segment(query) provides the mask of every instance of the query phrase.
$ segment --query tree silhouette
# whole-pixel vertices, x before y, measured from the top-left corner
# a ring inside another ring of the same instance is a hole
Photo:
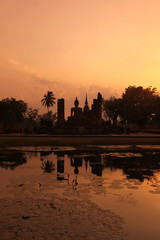
[[[116,127],[117,123],[117,119],[120,120],[121,125],[122,124],[135,124],[140,127],[144,127],[149,123],[154,123],[158,125],[159,125],[160,119],[160,96],[156,94],[156,89],[151,87],[145,88],[141,86],[138,87],[134,86],[129,86],[122,95],[122,97],[120,98],[111,97],[109,100],[104,100],[103,103],[103,108],[106,119],[109,118],[112,122],[114,127]]]
[[[47,91],[47,93],[45,94],[43,99],[41,100],[42,104],[43,105],[47,107],[49,113],[49,107],[54,105],[55,103],[55,99],[56,99],[52,91]]]
[[[21,100],[17,100],[14,98],[5,98],[7,99],[2,99],[0,102],[0,122],[1,122],[3,126],[3,130],[11,131],[19,129],[23,127],[24,123],[24,117],[27,110],[27,103]]]
[[[123,110],[124,110],[123,114],[121,114],[121,118],[125,120],[129,123],[134,123],[140,126],[140,127],[144,127],[147,122],[152,116],[152,115],[155,111],[154,106],[155,98],[159,98],[158,97],[155,92],[156,92],[156,89],[155,88],[147,87],[149,88],[144,88],[140,86],[139,87],[133,86],[129,86],[129,87],[125,89],[125,91],[122,95],[122,104],[124,108]]]
[[[112,97],[108,100],[104,100],[103,103],[103,110],[106,115],[109,119],[110,120],[112,120],[113,126],[116,127],[117,123],[117,118],[120,117],[121,109],[122,108],[121,103],[122,99],[113,97]]]
[[[39,124],[38,123],[39,118],[38,117],[38,109],[28,108],[25,114],[26,125],[25,126],[25,133],[30,133],[34,132],[34,128],[38,127]]]
[[[56,119],[56,113],[53,114],[52,111],[49,111],[48,113],[41,115],[39,115],[40,122],[41,126],[49,126],[47,127],[51,126],[50,127],[54,125],[56,121],[57,117]]]

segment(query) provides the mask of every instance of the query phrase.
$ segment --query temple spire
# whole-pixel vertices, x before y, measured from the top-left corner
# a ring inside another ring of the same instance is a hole
[[[88,106],[88,104],[87,93],[86,96],[85,105]]]
[[[84,109],[84,114],[88,114],[89,110],[88,102],[87,95],[86,93],[86,97]]]

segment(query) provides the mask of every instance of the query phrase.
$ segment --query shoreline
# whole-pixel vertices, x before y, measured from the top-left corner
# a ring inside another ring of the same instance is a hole
[[[116,135],[23,135],[25,134],[18,135],[14,134],[10,135],[6,134],[4,135],[0,135],[0,148],[10,147],[27,146],[72,146],[93,145],[160,145],[160,135],[150,134],[144,134]]]

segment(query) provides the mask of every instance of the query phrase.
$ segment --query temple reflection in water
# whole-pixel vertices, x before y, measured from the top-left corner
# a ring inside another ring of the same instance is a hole
[[[78,154],[72,153],[66,154],[63,152],[47,152],[43,158],[47,158],[47,154],[56,156],[57,162],[57,180],[68,180],[70,174],[78,175],[79,174],[92,174],[103,178],[103,172],[105,169],[109,169],[113,171],[120,169],[122,170],[124,175],[129,179],[136,179],[142,182],[146,179],[148,180],[154,176],[154,173],[160,170],[160,162],[159,164],[160,157],[160,153],[142,153],[136,156],[136,154],[132,156],[121,157],[117,154],[112,155],[112,153],[102,154],[91,154],[86,155],[82,153]]]
[[[26,164],[29,159],[35,158],[39,158],[42,164],[42,169],[47,168],[47,172],[57,172],[57,180],[60,181],[64,180],[68,180],[70,175],[74,176],[82,175],[86,176],[89,174],[95,175],[99,177],[103,177],[103,173],[107,168],[112,172],[118,170],[122,170],[123,175],[129,180],[134,179],[139,180],[139,182],[143,182],[145,179],[148,180],[154,178],[155,173],[160,172],[160,153],[158,152],[125,153],[112,152],[108,153],[86,153],[82,151],[78,152],[70,151],[67,152],[63,151],[48,151],[30,152],[26,152],[28,153],[17,151],[19,152],[7,152],[1,156],[1,160],[0,167],[7,170],[14,170],[18,167]]]

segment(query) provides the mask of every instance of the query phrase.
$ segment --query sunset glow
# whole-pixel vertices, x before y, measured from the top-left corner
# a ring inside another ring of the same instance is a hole
[[[156,87],[160,92],[160,32],[159,28],[160,24],[160,1],[138,0],[131,1],[125,0],[66,0],[30,0],[26,1],[22,0],[2,0],[0,11],[0,27],[1,31],[0,50],[0,94],[1,98],[12,97],[19,99],[23,99],[32,106],[38,108],[42,108],[40,101],[46,91],[50,90],[54,92],[56,98],[63,97],[66,99],[66,107],[72,105],[76,95],[79,98],[81,107],[84,104],[85,96],[87,92],[90,105],[93,97],[96,97],[98,91],[100,91],[105,99],[113,95],[120,96],[126,87],[130,85],[142,86],[146,87],[151,86]]]

